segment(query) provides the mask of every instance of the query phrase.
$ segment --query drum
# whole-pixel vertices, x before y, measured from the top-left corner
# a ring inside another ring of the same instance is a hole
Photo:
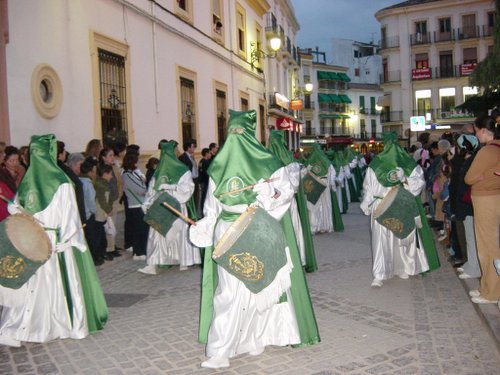
[[[162,235],[165,236],[172,226],[175,221],[180,218],[163,204],[165,202],[179,211],[181,211],[181,205],[173,196],[166,192],[161,192],[156,198],[145,214],[144,219],[145,222]]]
[[[382,225],[391,230],[396,237],[403,239],[407,237],[415,228],[415,218],[419,216],[419,211],[415,197],[401,185],[397,185],[388,192],[374,211],[374,219]]]
[[[303,179],[304,191],[306,195],[308,201],[315,205],[326,188],[325,183],[318,177],[308,172]]]
[[[0,285],[8,288],[17,289],[24,285],[28,280],[50,257],[52,246],[50,240],[42,226],[35,221],[31,216],[22,214],[10,215],[0,223]]]
[[[275,279],[276,275],[287,263],[287,258],[285,250],[287,246],[283,230],[280,223],[261,208],[251,206],[230,226],[215,246],[212,257],[217,264],[242,281],[252,293],[258,293],[270,285]]]

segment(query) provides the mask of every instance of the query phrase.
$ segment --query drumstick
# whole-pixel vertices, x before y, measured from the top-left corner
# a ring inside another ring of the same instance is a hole
[[[44,226],[43,222],[35,217],[29,212],[24,208],[18,204],[17,203],[17,207],[21,213],[27,215],[31,217],[36,221],[43,226]],[[0,194],[0,199],[4,200],[6,202],[11,204],[15,204],[15,202],[11,200],[4,196],[5,195]]]
[[[223,196],[228,194],[232,194],[247,190],[252,188],[259,184],[260,183],[258,182],[253,184],[245,186],[241,188],[237,189],[222,193],[218,195],[219,198]],[[273,181],[278,180],[278,177],[274,178],[266,179],[264,181],[260,182],[261,183],[268,183]]]
[[[196,222],[191,219],[183,214],[175,208],[166,202],[163,202],[162,205],[163,205],[170,210],[176,214],[182,219],[192,225],[196,225]]]

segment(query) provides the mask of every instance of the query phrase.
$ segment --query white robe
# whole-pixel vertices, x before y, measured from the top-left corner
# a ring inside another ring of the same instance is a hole
[[[380,203],[382,199],[376,199],[375,196],[384,197],[390,189],[390,187],[384,187],[378,180],[373,170],[369,167],[366,172],[363,186],[364,192],[364,196],[360,206],[361,210],[367,215],[371,215],[371,226],[372,236],[371,240],[373,257],[373,278],[381,280],[389,279],[396,275],[401,275],[405,273],[409,275],[416,275],[430,269],[423,248],[418,248],[416,239],[417,231],[415,228],[405,239],[400,239],[394,235],[390,230],[380,224],[373,218],[373,214]],[[407,179],[407,184],[404,184],[405,188],[415,196],[418,196],[425,185],[425,181],[423,175],[423,170],[418,165]]]
[[[335,169],[331,164],[328,169],[327,177],[322,177],[321,179],[326,188],[320,196],[315,205],[308,201],[307,204],[310,219],[311,231],[313,234],[325,232],[333,232],[332,205],[330,191],[330,187],[335,185]]]
[[[192,244],[188,238],[189,225],[183,220],[179,218],[173,224],[169,231],[163,236],[157,231],[151,228],[148,235],[147,252],[147,265],[171,265],[190,266],[201,263],[201,258],[199,249]],[[188,212],[186,205],[194,191],[194,184],[192,178],[191,172],[188,171],[181,176],[178,182],[175,190],[167,190],[171,195],[179,201],[181,208],[181,213],[187,216]],[[148,191],[145,198],[146,202],[152,199],[157,192],[154,190],[155,178],[153,177],[149,185]]]
[[[86,337],[88,333],[85,308],[79,273],[73,254],[73,250],[69,248],[63,252],[68,280],[69,293],[71,294],[73,320],[71,321],[62,280],[58,254],[54,252],[51,256],[22,287],[16,290],[0,287],[0,292],[7,300],[13,297],[17,299],[15,306],[3,308],[0,319],[0,335],[8,337],[15,340],[41,343],[60,338],[67,338],[80,339]],[[88,251],[78,212],[74,190],[68,182],[60,185],[51,202],[43,211],[37,213],[33,216],[43,223],[44,227],[60,229],[60,242],[65,242],[69,239],[68,243],[81,250]],[[46,230],[54,251],[56,242],[56,236],[54,231]]]
[[[303,229],[301,224],[300,217],[296,200],[295,201],[295,197],[291,202],[290,207],[290,213],[300,255],[302,265],[306,265],[305,247]],[[290,181],[291,182],[295,195],[297,192],[299,187],[301,176],[301,165],[298,163],[291,163],[286,167],[288,172]]]
[[[335,181],[336,179],[335,190],[337,195],[337,199],[339,207],[340,212],[342,213],[344,208],[343,207],[342,192],[342,188],[345,187],[345,183],[346,183],[345,179],[345,175],[343,169],[344,168],[338,168],[340,169],[338,174],[336,174]]]
[[[206,352],[208,357],[218,356],[229,358],[270,345],[282,346],[300,343],[300,336],[290,294],[287,290],[287,302],[273,304],[269,309],[259,312],[256,307],[255,295],[247,289],[244,283],[226,271],[221,267],[217,265],[218,283],[213,300],[214,314],[211,326],[209,330]],[[204,218],[190,228],[190,236],[192,241],[199,246],[208,246],[217,242],[233,223],[217,219],[221,211],[243,213],[248,206],[244,204],[232,206],[224,205],[213,196],[216,186],[211,178],[204,207]],[[286,212],[294,195],[285,167],[276,171],[270,178],[279,178],[272,182],[273,187],[281,193],[277,199],[261,199],[260,194],[257,198],[257,205],[264,208],[272,216],[279,221]]]

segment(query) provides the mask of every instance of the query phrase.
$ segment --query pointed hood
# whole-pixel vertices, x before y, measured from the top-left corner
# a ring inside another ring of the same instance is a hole
[[[293,157],[292,151],[288,150],[285,140],[284,135],[284,130],[272,130],[270,134],[268,148],[274,155],[278,157],[285,166],[298,161]]]
[[[223,146],[218,152],[216,158],[211,162],[208,173],[217,186],[214,195],[223,203],[229,205],[248,204],[254,201],[256,194],[250,189],[234,194],[227,194],[219,198],[220,194],[256,183],[261,178],[269,178],[275,171],[283,166],[282,162],[268,150],[255,138],[256,122],[256,111],[241,112],[229,110],[230,117],[228,123],[227,138]]]

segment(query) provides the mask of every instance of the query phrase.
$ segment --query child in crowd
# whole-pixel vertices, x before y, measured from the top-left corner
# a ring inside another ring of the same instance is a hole
[[[102,258],[109,261],[113,260],[113,255],[106,251],[107,245],[106,234],[104,226],[107,220],[113,213],[113,200],[111,193],[110,182],[113,176],[112,165],[100,163],[97,167],[97,178],[94,185],[96,194],[96,210],[95,219],[96,225],[95,230],[97,238],[96,243],[97,248],[96,252],[101,255]]]

